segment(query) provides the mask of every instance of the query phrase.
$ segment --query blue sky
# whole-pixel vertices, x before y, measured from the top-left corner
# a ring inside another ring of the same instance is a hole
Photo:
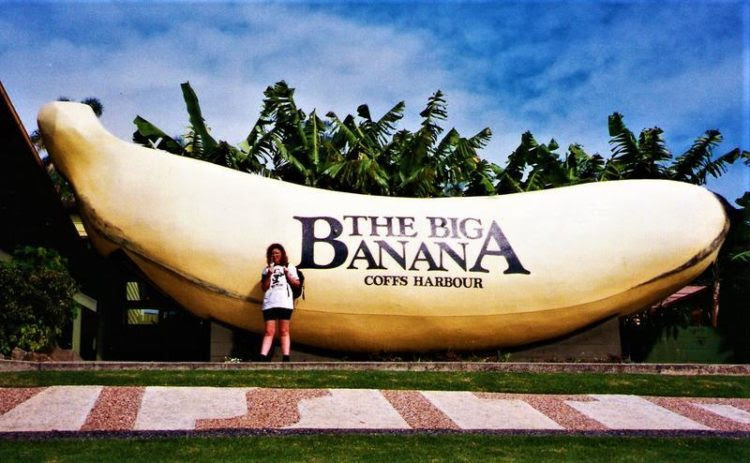
[[[501,164],[529,129],[543,143],[554,137],[563,147],[578,142],[590,153],[609,155],[607,116],[617,110],[633,132],[657,125],[664,129],[668,147],[678,156],[707,129],[719,129],[726,137],[717,154],[738,146],[750,151],[750,7],[743,1],[517,1],[237,2],[49,2],[16,2],[0,0],[0,77],[29,131],[35,128],[35,113],[44,102],[64,96],[74,99],[97,96],[105,106],[103,121],[116,135],[129,140],[134,116],[141,115],[173,134],[183,133],[187,120],[178,84],[189,80],[200,97],[205,116],[215,136],[236,143],[244,137],[259,113],[264,88],[282,79],[297,89],[296,100],[305,111],[354,113],[358,104],[367,103],[376,117],[403,99],[408,107],[402,126],[413,129],[428,96],[440,88],[447,96],[449,115],[446,127],[454,126],[467,135],[489,126],[495,135],[482,156]],[[739,164],[708,187],[733,200],[750,188],[750,168]]]

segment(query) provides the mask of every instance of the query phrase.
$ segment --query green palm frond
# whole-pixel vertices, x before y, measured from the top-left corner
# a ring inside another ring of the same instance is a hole
[[[403,113],[405,109],[405,103],[401,101],[388,111],[377,121],[373,121],[371,117],[369,107],[363,104],[357,108],[357,113],[364,121],[361,125],[361,129],[371,144],[382,148],[387,142],[388,137],[395,131],[397,122],[403,118]]]
[[[423,163],[432,154],[433,148],[443,130],[440,125],[440,121],[445,120],[447,116],[446,102],[441,91],[437,90],[428,100],[427,107],[419,114],[423,119],[420,125],[420,129],[416,132],[409,150],[409,156],[405,158],[411,167]]]
[[[370,158],[364,156],[356,159],[345,160],[333,164],[326,169],[325,173],[331,177],[337,179],[337,190],[368,194],[388,194],[389,186],[387,179],[388,176],[378,164]]]
[[[455,151],[458,144],[461,139],[459,132],[454,127],[446,133],[446,134],[440,141],[434,149],[433,154],[438,162],[445,160],[447,158]]]
[[[532,170],[527,177],[527,179],[523,182],[522,191],[526,192],[533,191],[542,190],[546,188],[546,184],[542,173],[538,170]]]
[[[304,114],[298,109],[294,100],[294,89],[289,87],[287,83],[282,80],[273,85],[266,88],[261,113],[261,117],[272,120],[277,123],[290,123],[295,126],[300,119],[304,119]]]
[[[144,146],[160,149],[174,154],[181,155],[185,155],[185,150],[184,146],[157,127],[150,122],[140,116],[136,116],[133,122],[136,126],[136,130],[133,134],[133,141]]]
[[[663,178],[665,171],[664,162],[671,159],[672,155],[666,147],[665,143],[662,136],[663,130],[657,127],[643,130],[639,136],[638,146],[640,155],[639,160],[633,171],[633,175],[638,178]]]
[[[576,180],[571,183],[583,183],[593,181],[599,181],[604,174],[605,166],[605,160],[600,154],[588,155],[580,145],[571,145],[568,150],[575,159],[575,165],[571,167],[573,173],[570,178]]]
[[[193,153],[198,155],[202,158],[214,158],[213,153],[217,147],[218,143],[210,134],[204,120],[198,99],[196,94],[188,82],[180,84],[188,113],[191,126],[194,149]]]
[[[428,98],[427,107],[419,114],[423,119],[419,133],[430,137],[431,142],[435,143],[438,137],[443,130],[439,125],[439,121],[447,119],[447,108],[446,101],[442,92],[439,90]]]
[[[726,172],[727,166],[735,162],[741,155],[739,147],[715,159],[712,150],[723,141],[723,135],[717,130],[707,130],[704,134],[696,139],[690,148],[676,159],[671,169],[673,179],[698,184],[705,184],[708,176],[718,177]]]
[[[538,144],[531,132],[528,131],[521,135],[521,142],[517,148],[509,155],[503,173],[503,177],[516,183],[520,182],[523,177],[526,167],[531,164],[531,154]]]
[[[458,153],[460,159],[476,158],[480,154],[477,152],[487,146],[492,136],[492,132],[490,128],[486,127],[470,138],[460,138],[456,146],[456,150]]]
[[[495,192],[498,194],[509,194],[523,192],[524,188],[520,179],[516,178],[513,173],[509,173],[506,167],[497,177],[497,180],[495,186]]]
[[[436,196],[438,191],[436,187],[436,172],[433,166],[423,166],[409,172],[408,175],[401,175],[402,180],[396,192],[396,196],[419,197],[429,197]]]
[[[496,194],[494,184],[498,174],[503,170],[496,164],[480,159],[476,167],[472,173],[464,191],[464,195],[469,196],[490,196]]]
[[[616,112],[608,117],[608,126],[609,130],[611,149],[613,155],[612,158],[617,159],[624,164],[636,162],[640,159],[640,153],[638,145],[634,135],[625,125],[621,114]]]
[[[359,137],[356,131],[352,130],[353,117],[350,115],[346,117],[342,122],[334,112],[328,112],[326,115],[332,123],[333,129],[333,140],[342,152],[348,151],[359,145]]]

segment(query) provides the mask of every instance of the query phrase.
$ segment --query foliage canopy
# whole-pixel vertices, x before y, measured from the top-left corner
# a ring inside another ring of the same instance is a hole
[[[15,346],[27,351],[46,351],[53,348],[64,327],[75,315],[77,309],[72,297],[78,290],[78,286],[68,272],[65,260],[55,251],[47,248],[26,246],[15,250],[12,260],[0,261],[0,306],[0,353],[7,356]]]
[[[588,154],[580,144],[571,144],[565,153],[559,153],[560,145],[553,139],[546,144],[538,142],[530,131],[524,133],[517,148],[509,154],[504,167],[481,158],[479,153],[491,139],[492,133],[488,127],[469,137],[464,137],[454,127],[446,131],[441,124],[447,120],[447,103],[440,89],[430,96],[420,115],[422,121],[416,131],[396,128],[405,111],[404,101],[400,102],[376,120],[366,104],[359,105],[355,116],[350,114],[342,119],[331,111],[322,120],[314,110],[308,114],[295,104],[293,88],[281,81],[266,89],[260,115],[245,139],[236,147],[212,137],[203,117],[197,95],[188,82],[181,84],[190,124],[184,137],[172,137],[139,115],[134,121],[137,129],[133,135],[134,142],[237,169],[315,187],[367,194],[419,197],[492,195],[537,190],[596,181],[648,178],[674,180],[704,185],[709,176],[720,177],[739,158],[750,164],[750,152],[737,148],[718,156],[713,151],[724,139],[718,130],[708,130],[696,139],[688,150],[675,157],[666,145],[662,129],[656,127],[645,129],[637,136],[627,128],[622,115],[616,112],[608,117],[608,126],[612,154],[608,159],[598,153]]]

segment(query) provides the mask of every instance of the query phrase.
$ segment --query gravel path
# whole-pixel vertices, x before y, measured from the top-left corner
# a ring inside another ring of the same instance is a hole
[[[102,391],[87,418],[81,429],[83,431],[105,430],[109,431],[122,430],[132,430],[134,426],[145,388],[139,387],[105,387]]]
[[[453,421],[443,412],[435,406],[422,394],[418,391],[392,391],[382,391],[382,394],[404,419],[412,429],[449,429],[456,430],[461,428]]]
[[[32,397],[42,391],[45,388],[0,388],[0,415],[4,414]]]
[[[648,397],[647,399],[659,406],[698,422],[710,428],[723,431],[750,431],[750,413],[748,409],[750,401],[735,399],[708,399],[698,398],[687,401],[673,398],[655,397]],[[723,417],[722,412],[729,415]]]
[[[405,432],[618,433],[636,435],[652,432],[680,435],[736,435],[750,438],[750,399],[645,397],[625,395],[553,395],[478,393],[455,391],[425,391],[330,389],[278,389],[256,388],[56,386],[47,388],[0,388],[0,438],[47,435],[51,432],[83,436],[137,433],[145,435],[181,432],[264,432],[335,432],[348,431]]]
[[[196,429],[219,429],[240,428],[251,429],[280,428],[296,424],[300,419],[299,404],[302,400],[323,397],[330,395],[326,390],[297,389],[255,389],[247,393],[247,413],[241,416],[225,419],[205,419],[196,421]]]
[[[591,401],[595,400],[587,396],[577,395],[546,395],[524,394],[482,393],[477,393],[477,397],[488,399],[519,399],[524,401],[550,418],[565,428],[584,431],[600,431],[607,430],[607,427],[592,418],[588,417],[569,405],[566,401],[576,401],[580,402]]]

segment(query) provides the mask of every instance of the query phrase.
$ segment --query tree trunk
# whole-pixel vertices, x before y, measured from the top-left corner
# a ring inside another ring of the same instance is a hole
[[[718,264],[716,261],[713,265],[713,280],[712,303],[711,324],[713,328],[717,328],[718,322],[719,305],[720,295],[720,274]]]

